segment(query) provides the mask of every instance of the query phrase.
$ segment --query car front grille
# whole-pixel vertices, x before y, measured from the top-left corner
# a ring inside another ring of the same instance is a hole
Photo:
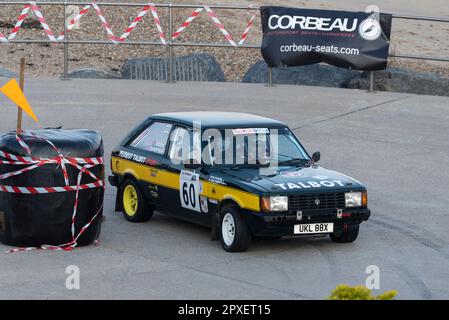
[[[303,210],[326,209],[336,209],[345,207],[345,193],[319,193],[315,194],[293,195],[289,195],[289,210]]]

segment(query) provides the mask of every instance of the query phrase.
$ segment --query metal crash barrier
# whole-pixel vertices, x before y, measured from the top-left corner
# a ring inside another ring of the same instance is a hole
[[[52,44],[63,44],[64,49],[63,60],[63,70],[62,79],[68,79],[69,57],[70,44],[129,45],[136,45],[163,46],[167,48],[168,56],[168,62],[167,79],[169,83],[174,81],[174,55],[173,50],[174,46],[187,47],[204,47],[230,49],[236,50],[241,49],[260,49],[260,45],[251,45],[245,44],[256,19],[259,15],[259,7],[252,5],[215,5],[181,4],[168,3],[164,4],[142,3],[85,2],[67,1],[31,1],[27,2],[21,1],[6,1],[0,3],[0,22],[1,18],[2,6],[11,5],[22,6],[22,11],[18,13],[18,18],[13,29],[7,35],[0,33],[0,44],[25,44],[29,43]],[[211,21],[224,38],[224,42],[201,42],[177,41],[178,38],[200,14],[205,14]],[[99,24],[105,29],[108,40],[71,39],[70,34],[74,28],[88,11],[94,11]],[[103,14],[102,7],[141,7],[136,16],[122,35],[117,36]],[[238,40],[234,39],[220,19],[215,11],[224,9],[229,10],[243,10],[251,12],[250,18],[247,23]],[[22,22],[29,16],[33,14],[37,17],[48,39],[20,39],[16,37],[22,26]],[[152,20],[157,29],[159,39],[151,41],[135,41],[127,39],[137,25],[146,17]],[[60,34],[56,34],[47,23],[41,11],[41,6],[59,6],[63,8],[63,17],[64,25],[57,29],[64,29]],[[449,56],[436,56],[390,53],[389,58],[424,60],[443,62],[449,62]],[[414,20],[442,23],[449,23],[449,18],[417,16],[393,13],[393,19]],[[193,9],[191,15],[179,26],[174,25],[175,9]],[[163,30],[157,9],[168,11],[168,30]],[[79,13],[69,21],[67,21],[68,6],[80,6]],[[273,85],[273,78],[272,69],[269,67],[268,85]],[[373,90],[374,78],[375,73],[371,72],[370,81],[370,89]]]

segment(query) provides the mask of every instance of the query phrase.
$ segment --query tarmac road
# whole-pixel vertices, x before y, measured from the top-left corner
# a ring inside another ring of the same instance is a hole
[[[28,79],[25,91],[44,127],[61,125],[65,128],[88,128],[100,130],[104,137],[107,163],[112,147],[142,118],[156,112],[188,110],[226,110],[250,112],[283,120],[292,128],[310,152],[320,149],[322,156],[321,165],[350,175],[367,184],[372,218],[362,225],[358,240],[352,244],[335,244],[327,237],[308,239],[290,238],[273,241],[255,240],[249,251],[244,253],[225,253],[218,242],[210,242],[207,229],[157,214],[149,223],[131,224],[113,210],[116,189],[108,187],[105,202],[105,217],[100,245],[80,248],[72,252],[31,252],[0,255],[0,299],[20,298],[47,299],[110,299],[158,299],[162,298],[181,299],[325,299],[335,286],[342,283],[365,285],[367,265],[377,265],[380,270],[380,291],[398,289],[398,299],[449,299],[449,215],[448,211],[449,157],[449,98],[390,93],[367,93],[363,91],[299,86],[266,87],[262,85],[219,83],[174,83],[114,80],[66,80]],[[14,128],[16,111],[4,97],[0,97],[1,118],[0,132]],[[77,265],[81,272],[81,289],[69,291],[65,286],[66,277],[65,270],[68,265]],[[25,128],[34,126],[27,118]],[[7,250],[8,246],[0,245],[0,252]],[[1,86],[7,79],[0,79]]]

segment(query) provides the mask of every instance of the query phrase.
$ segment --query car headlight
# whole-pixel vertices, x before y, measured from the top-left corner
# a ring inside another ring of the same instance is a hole
[[[345,193],[345,207],[358,207],[362,206],[362,192],[349,192]]]
[[[266,196],[261,198],[261,210],[264,211],[288,211],[288,197],[286,196]]]

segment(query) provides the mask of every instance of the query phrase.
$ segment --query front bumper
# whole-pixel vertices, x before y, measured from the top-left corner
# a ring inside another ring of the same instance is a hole
[[[323,223],[334,223],[334,232],[343,231],[349,226],[353,225],[357,225],[364,221],[368,220],[370,216],[370,210],[367,208],[350,208],[337,212],[337,209],[331,210],[313,210],[305,211],[300,214],[296,212],[272,213],[255,212],[246,210],[242,213],[253,235],[262,237],[265,236],[275,237],[282,236],[293,236],[294,225],[300,224]],[[301,220],[297,219],[301,216]]]

